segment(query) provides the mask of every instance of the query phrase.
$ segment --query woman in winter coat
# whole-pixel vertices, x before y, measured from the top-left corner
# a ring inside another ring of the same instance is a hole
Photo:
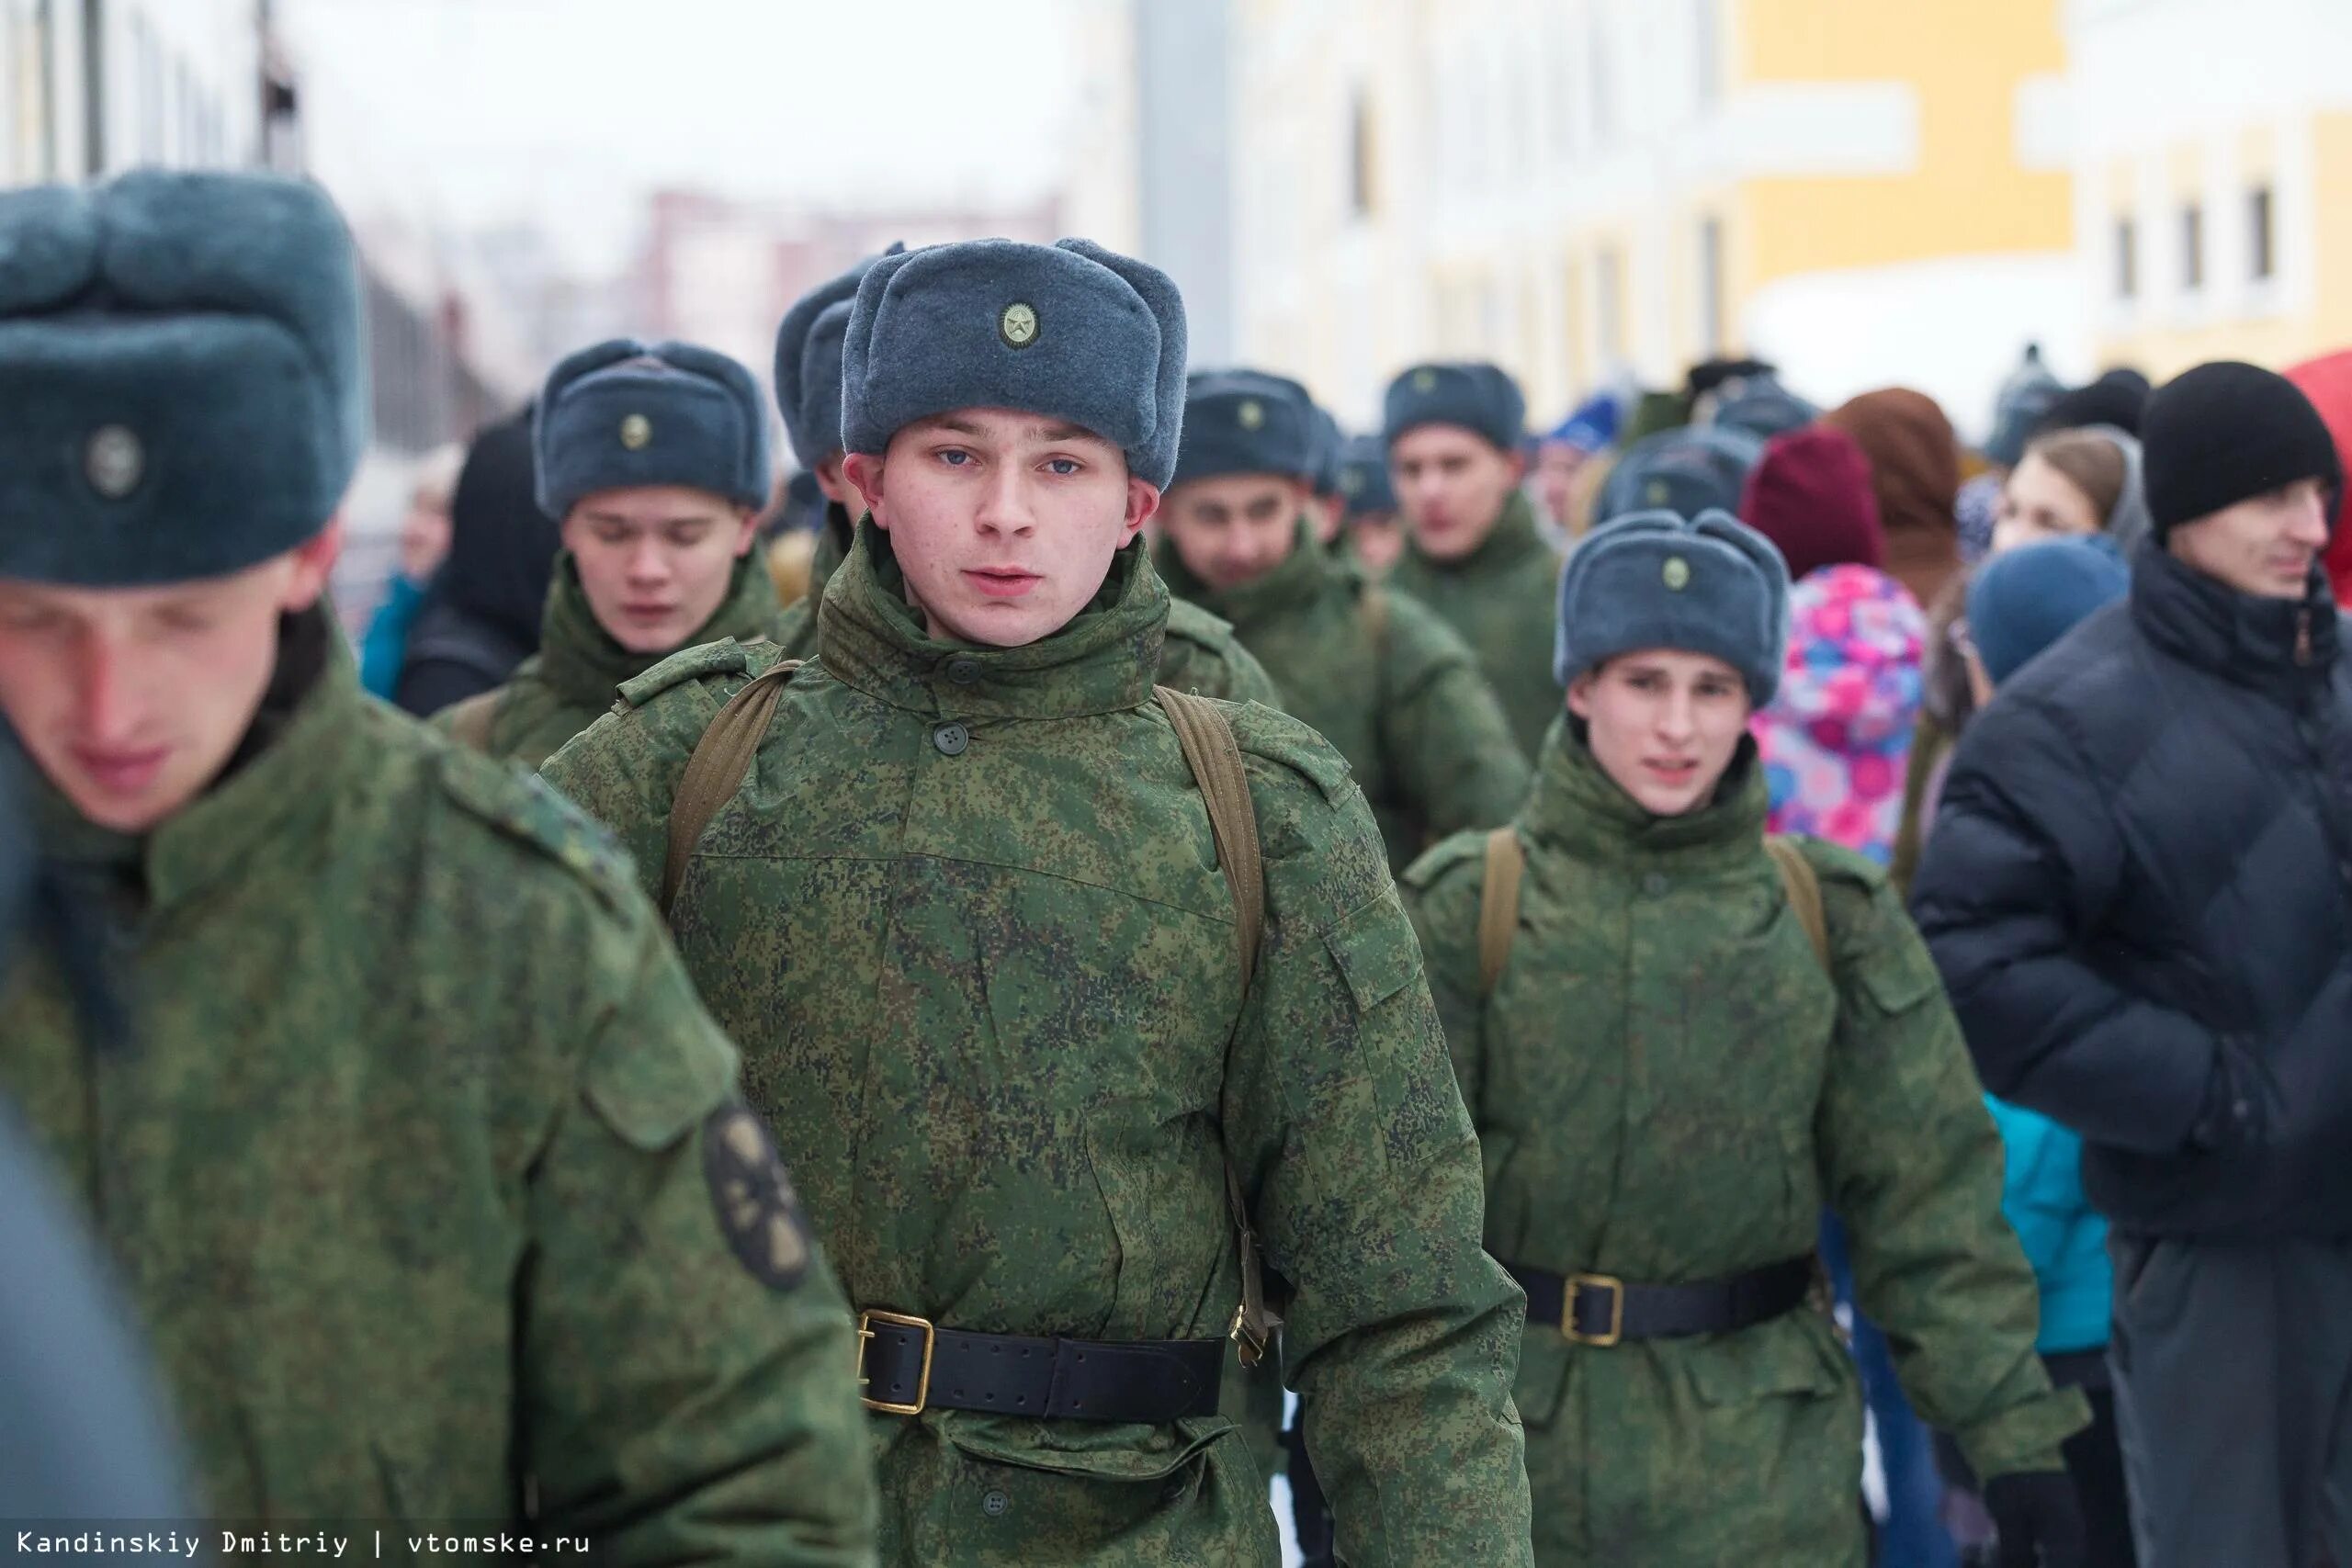
[[[1463,1090],[1485,1145],[1487,1245],[1530,1292],[1515,1397],[1525,1426],[1539,1563],[1860,1565],[1864,1555],[1859,1380],[1815,1290],[1815,1236],[1826,1202],[1851,1229],[1861,1303],[1895,1338],[1903,1380],[1922,1414],[1959,1435],[2006,1534],[2003,1562],[2072,1564],[2080,1529],[2059,1446],[2085,1419],[2079,1396],[2053,1393],[2036,1357],[2033,1278],[2001,1217],[1999,1146],[1931,962],[1881,873],[1862,858],[1810,840],[1768,848],[1764,781],[1747,724],[1779,683],[1786,631],[1786,567],[1768,541],[1726,515],[1640,513],[1596,529],[1563,573],[1556,672],[1569,691],[1528,802],[1510,829],[1448,840],[1408,871],[1405,888]]]
[[[2103,536],[2126,561],[2151,528],[2142,474],[2141,446],[2136,437],[2118,426],[2096,425],[2052,430],[2032,440],[2005,482],[1996,512],[1990,559],[2025,544],[2055,537]],[[1923,708],[1906,770],[1901,818],[1893,862],[1893,874],[1898,887],[1908,888],[1957,741],[1976,707],[1953,628],[1963,618],[1965,586],[1957,585],[1932,609],[1924,672]]]

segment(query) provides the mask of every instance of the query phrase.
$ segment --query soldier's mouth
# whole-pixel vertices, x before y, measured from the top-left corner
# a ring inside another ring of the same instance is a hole
[[[73,750],[74,760],[88,780],[104,794],[126,797],[138,795],[152,784],[170,755],[168,747],[132,750],[96,749],[77,747]]]
[[[1040,575],[1015,568],[993,567],[967,570],[961,575],[980,592],[990,597],[1007,598],[1023,596],[1043,580]]]

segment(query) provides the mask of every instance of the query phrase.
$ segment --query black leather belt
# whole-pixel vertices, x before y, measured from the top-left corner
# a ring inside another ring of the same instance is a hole
[[[860,1314],[857,1374],[867,1410],[909,1417],[939,1408],[1113,1422],[1164,1423],[1217,1413],[1226,1340],[1106,1342],[977,1333],[940,1328],[922,1318],[871,1309]]]
[[[1776,1263],[1724,1280],[1681,1285],[1631,1284],[1611,1276],[1586,1272],[1565,1276],[1513,1265],[1505,1266],[1527,1292],[1529,1323],[1551,1322],[1573,1343],[1606,1347],[1621,1342],[1735,1331],[1782,1315],[1804,1303],[1815,1280],[1815,1260],[1809,1256]]]

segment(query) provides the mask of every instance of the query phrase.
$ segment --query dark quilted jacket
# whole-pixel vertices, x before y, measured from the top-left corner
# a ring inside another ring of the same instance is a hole
[[[2098,614],[2012,680],[1965,732],[1915,888],[1914,903],[1988,1090],[2073,1126],[2085,1136],[2084,1178],[2092,1201],[2126,1230],[2158,1235],[2343,1236],[2352,1232],[2352,663],[2322,577],[2302,602],[2258,600],[2232,592],[2151,546],[2136,558],[2131,599]]]

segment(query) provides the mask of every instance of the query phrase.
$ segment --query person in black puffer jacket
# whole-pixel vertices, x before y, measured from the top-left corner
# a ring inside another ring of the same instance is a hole
[[[481,429],[468,452],[451,502],[451,545],[412,628],[394,698],[399,707],[421,718],[502,684],[520,663],[538,649],[542,619],[560,542],[557,525],[536,505],[531,406]]]
[[[2325,1499],[2352,1490],[2352,651],[2319,563],[2342,474],[2328,433],[2303,395],[2269,371],[2226,362],[2199,367],[2151,396],[2144,417],[2146,488],[2156,535],[2135,558],[2130,599],[2096,615],[2008,682],[1964,735],[1915,888],[1915,907],[1988,1089],[2081,1133],[2086,1192],[2111,1221],[2117,1291],[2110,1357],[2143,1565],[2345,1562],[2352,1527]]]

